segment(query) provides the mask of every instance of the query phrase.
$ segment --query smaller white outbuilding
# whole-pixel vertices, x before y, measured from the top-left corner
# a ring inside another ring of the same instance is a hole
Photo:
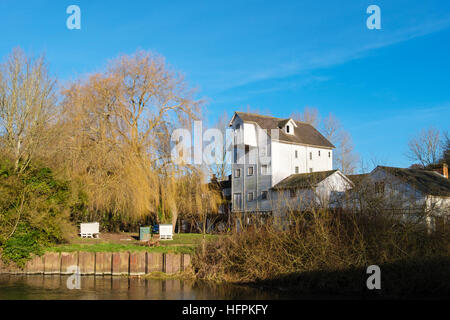
[[[391,202],[401,203],[403,207],[411,210],[418,209],[424,209],[429,212],[448,215],[450,212],[450,182],[448,178],[436,172],[419,169],[409,169],[381,166],[379,166],[370,173],[369,177],[375,188],[377,193],[384,197]]]
[[[444,175],[434,171],[419,169],[401,168],[382,166],[377,166],[370,174],[348,176],[356,186],[349,194],[347,200],[347,209],[365,210],[365,208],[377,208],[383,212],[394,214],[398,214],[401,219],[412,220],[426,216],[426,223],[430,229],[435,229],[436,224],[446,223],[450,215],[450,182],[448,178],[448,169],[445,164],[443,168]]]
[[[340,208],[346,191],[351,189],[353,185],[352,181],[347,178],[343,173],[338,170],[330,170],[317,172],[298,174],[293,174],[284,179],[274,186],[271,191],[272,204],[274,209],[278,208],[282,211],[290,210],[297,211],[303,211],[318,207],[335,208]],[[274,210],[275,213],[280,210]]]

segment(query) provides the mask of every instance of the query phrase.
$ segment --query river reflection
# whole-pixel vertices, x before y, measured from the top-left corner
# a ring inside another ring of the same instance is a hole
[[[0,275],[0,300],[33,300],[38,299],[51,300],[172,300],[239,299],[254,299],[258,300],[282,298],[279,293],[232,285],[220,285],[205,283],[197,283],[193,281],[172,279],[168,280],[162,280],[114,277],[99,277],[89,276],[81,277],[81,290],[71,290],[67,288],[67,276],[19,275]]]

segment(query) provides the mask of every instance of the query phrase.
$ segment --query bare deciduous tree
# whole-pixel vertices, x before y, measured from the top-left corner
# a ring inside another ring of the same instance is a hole
[[[337,147],[335,155],[335,161],[336,167],[340,169],[344,174],[351,174],[355,173],[356,168],[358,161],[358,155],[354,152],[354,148],[352,139],[349,133],[345,131],[341,131],[337,140]]]
[[[305,107],[302,113],[296,112],[292,113],[291,116],[294,120],[304,122],[310,124],[315,127],[317,128],[319,126],[320,122],[320,116],[318,110],[318,109],[310,107]]]
[[[448,132],[445,132],[444,135],[442,142],[442,150],[443,148],[442,157],[442,162],[449,164],[450,164],[450,136]]]
[[[439,130],[432,127],[428,128],[428,129],[420,131],[418,135],[410,139],[408,143],[408,147],[409,149],[406,154],[409,159],[413,161],[417,161],[424,166],[427,166],[438,162],[440,157],[441,151],[441,147],[440,134]]]
[[[323,119],[322,130],[324,135],[328,140],[332,141],[336,141],[339,133],[342,129],[341,123],[340,122],[333,114],[329,113],[327,117]]]
[[[322,132],[327,139],[334,144],[336,148],[334,154],[334,167],[340,169],[345,174],[351,174],[355,172],[359,156],[355,153],[352,139],[349,133],[344,130],[339,120],[331,113],[322,120],[317,109],[305,108],[303,114],[297,114],[293,116],[296,120],[300,119],[300,121],[306,122],[312,125]]]
[[[29,164],[35,155],[40,145],[45,141],[45,137],[49,132],[48,127],[56,113],[55,106],[56,101],[55,94],[55,80],[50,77],[44,57],[34,58],[28,58],[21,49],[17,48],[10,54],[5,62],[0,65],[0,131],[3,136],[5,151],[14,159],[16,172],[22,172]]]
[[[227,132],[229,122],[229,118],[226,112],[218,119],[213,128],[221,132],[223,139],[221,149],[216,151],[221,151],[214,154],[215,159],[214,163],[208,164],[206,169],[209,174],[214,174],[218,180],[225,180],[231,172],[231,161],[230,159],[231,155],[231,151],[228,147],[227,140],[232,138]],[[211,143],[218,143],[215,141]]]

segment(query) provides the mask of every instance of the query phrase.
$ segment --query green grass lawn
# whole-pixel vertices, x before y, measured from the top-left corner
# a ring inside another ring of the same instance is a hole
[[[164,240],[160,241],[160,245],[157,247],[140,246],[137,242],[127,243],[112,243],[96,240],[98,239],[83,239],[83,243],[73,243],[57,245],[47,248],[47,251],[60,252],[72,252],[76,251],[95,252],[107,252],[130,251],[142,251],[168,253],[193,253],[195,249],[203,240],[203,235],[199,234],[175,234],[172,240]],[[205,235],[205,240],[208,241],[219,236],[217,235]]]

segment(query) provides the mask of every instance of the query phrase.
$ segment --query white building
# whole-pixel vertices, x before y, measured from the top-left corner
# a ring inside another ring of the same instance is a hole
[[[410,169],[382,166],[378,166],[370,174],[347,176],[354,182],[355,188],[349,195],[346,205],[347,209],[354,210],[378,209],[381,212],[394,214],[398,214],[400,219],[410,219],[425,218],[429,227],[434,228],[437,222],[446,222],[450,215],[450,182],[448,178],[448,168],[444,163],[443,170],[444,174],[421,169]]]
[[[325,208],[340,208],[345,196],[345,192],[349,190],[353,187],[353,183],[342,173],[338,170],[330,170],[310,173],[296,174],[291,175],[281,181],[272,188],[272,204],[273,208],[278,208],[277,212],[290,211],[303,211],[318,207]]]
[[[303,174],[302,179],[319,172],[328,172],[332,170],[334,145],[327,140],[322,134],[309,124],[297,121],[290,118],[284,119],[248,113],[236,112],[228,125],[234,129],[232,176],[232,212],[273,212],[276,201],[278,204],[284,189],[275,187],[288,177],[295,177]],[[329,180],[319,185],[319,189],[328,185],[329,190],[325,192],[321,191],[321,195],[326,194],[330,195],[336,186],[339,191],[345,191],[349,186],[351,182],[337,170],[326,176],[332,176]],[[340,180],[329,185],[327,183],[333,180]]]

